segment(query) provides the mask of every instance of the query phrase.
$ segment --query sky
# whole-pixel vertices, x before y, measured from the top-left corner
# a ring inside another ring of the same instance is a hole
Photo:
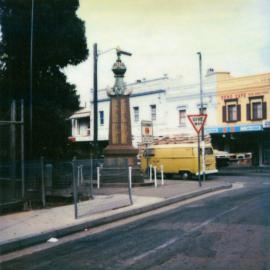
[[[89,103],[90,97],[90,90],[93,86],[93,45],[96,41],[101,52],[118,46],[122,49],[132,53],[132,57],[124,56],[121,58],[127,67],[125,82],[129,83],[134,82],[138,79],[153,79],[167,74],[171,78],[181,77],[184,81],[195,82],[199,81],[199,67],[197,51],[202,53],[203,69],[204,75],[209,67],[217,71],[229,71],[235,76],[242,76],[259,73],[270,72],[270,0],[264,0],[80,0],[80,7],[76,14],[85,22],[86,34],[89,51],[89,56],[86,61],[75,67],[70,66],[65,69],[69,82],[74,83],[81,98],[81,104]],[[98,66],[98,88],[112,87],[114,80],[111,68],[116,58],[115,51],[110,52],[100,55]]]

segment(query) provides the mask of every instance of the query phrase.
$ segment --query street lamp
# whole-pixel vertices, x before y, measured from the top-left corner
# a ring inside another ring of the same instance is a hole
[[[99,53],[97,43],[94,43],[93,48],[93,62],[94,60],[93,67],[93,105],[94,109],[93,112],[94,126],[93,139],[94,153],[97,158],[98,146],[98,69],[98,57],[103,54],[105,54],[111,51],[116,50],[118,56],[122,54],[123,54],[131,56],[131,53],[122,50],[118,47],[119,48],[113,48],[100,52]]]
[[[33,83],[33,34],[34,16],[34,0],[32,0],[31,3],[31,16],[30,35],[30,61],[29,84],[29,131],[30,135],[29,133],[30,154],[30,158],[32,158],[32,147],[33,137],[32,133],[33,125],[33,116],[32,95],[33,89],[32,91],[33,85],[32,87]]]

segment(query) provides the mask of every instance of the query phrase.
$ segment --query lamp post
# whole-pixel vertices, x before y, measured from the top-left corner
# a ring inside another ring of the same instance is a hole
[[[98,81],[97,72],[98,58],[98,54],[97,43],[95,43],[93,47],[93,58],[94,62],[93,79],[93,105],[94,109],[93,111],[94,127],[93,138],[94,144],[93,142],[94,150],[94,154],[97,159],[97,147],[98,135],[97,108],[97,102]]]
[[[29,134],[29,144],[30,149],[29,150],[30,158],[32,158],[32,150],[33,136],[32,132],[33,126],[33,108],[32,103],[33,81],[33,35],[34,15],[34,0],[32,0],[31,3],[31,17],[30,36],[30,61],[29,83]]]
[[[93,140],[94,154],[97,159],[98,149],[98,57],[103,54],[105,54],[114,50],[116,50],[118,55],[122,54],[131,55],[127,52],[123,51],[118,48],[111,48],[107,50],[99,52],[97,43],[94,43],[93,48],[93,117],[94,121],[93,126]]]

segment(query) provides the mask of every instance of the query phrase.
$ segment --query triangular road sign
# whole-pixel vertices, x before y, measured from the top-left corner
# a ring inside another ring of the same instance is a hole
[[[188,115],[188,118],[196,132],[199,134],[204,125],[207,118],[207,114],[198,114],[194,115]]]

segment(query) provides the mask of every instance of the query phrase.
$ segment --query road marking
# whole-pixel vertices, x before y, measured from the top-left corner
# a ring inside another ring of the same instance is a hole
[[[125,263],[126,266],[130,266],[139,261],[150,255],[155,253],[160,250],[165,248],[173,244],[177,241],[182,239],[197,231],[213,222],[223,216],[227,214],[236,210],[246,204],[255,199],[256,198],[253,198],[248,200],[221,213],[212,218],[205,221],[199,225],[194,227],[186,232],[182,235],[181,236],[172,238],[167,241],[161,245],[160,245],[153,249],[134,257],[129,259]]]
[[[233,184],[231,189],[226,189],[220,190],[213,192],[207,193],[200,196],[189,199],[172,204],[149,212],[144,213],[131,217],[111,223],[100,226],[87,229],[87,231],[79,232],[60,238],[58,242],[53,244],[53,248],[54,247],[60,245],[83,238],[88,236],[93,235],[127,224],[152,216],[166,212],[183,206],[188,205],[193,202],[199,201],[203,199],[217,195],[222,193],[227,192],[244,187],[244,183],[238,182]],[[9,261],[21,257],[45,250],[51,248],[52,246],[50,243],[41,243],[36,245],[2,255],[0,255],[0,261],[2,262]]]

